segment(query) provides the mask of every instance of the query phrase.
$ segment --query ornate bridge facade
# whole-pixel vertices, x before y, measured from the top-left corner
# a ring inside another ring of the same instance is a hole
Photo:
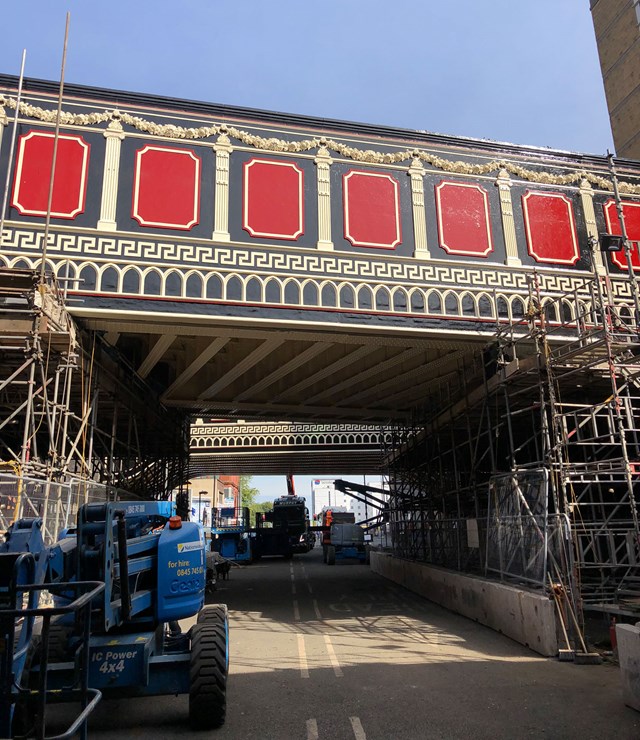
[[[159,391],[163,404],[196,413],[239,417],[376,423],[405,419],[437,378],[458,373],[472,347],[486,343],[500,325],[525,316],[533,270],[543,302],[576,291],[589,301],[583,278],[604,267],[601,252],[589,249],[589,238],[620,227],[606,158],[311,118],[67,85],[62,113],[46,251],[44,237],[56,114],[56,85],[29,79],[18,103],[16,79],[0,75],[0,174],[9,176],[11,187],[6,207],[0,261],[7,268],[38,268],[45,250],[47,267],[65,284],[69,311],[87,328],[98,331]],[[617,164],[630,238],[640,238],[639,168],[632,162]],[[616,298],[624,305],[633,303],[623,253],[606,255]],[[9,146],[17,119],[15,149]],[[631,256],[635,268],[640,266],[636,251]]]
[[[377,426],[358,424],[317,424],[282,422],[232,423],[211,422],[191,425],[190,460],[190,476],[209,476],[227,473],[232,474],[246,471],[252,474],[283,474],[332,475],[344,469],[351,474],[365,474],[382,469],[384,450],[392,443],[392,432]]]

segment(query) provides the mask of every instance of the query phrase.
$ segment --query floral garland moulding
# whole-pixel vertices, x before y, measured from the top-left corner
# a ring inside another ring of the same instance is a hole
[[[223,134],[254,148],[266,151],[289,153],[300,153],[323,148],[357,162],[371,164],[397,164],[409,161],[426,163],[444,172],[465,175],[484,175],[504,169],[510,174],[531,182],[550,185],[573,185],[585,180],[603,190],[612,191],[612,185],[609,179],[585,170],[580,170],[562,175],[531,170],[506,160],[494,160],[481,164],[450,160],[419,149],[410,149],[394,152],[381,152],[348,146],[337,141],[323,137],[293,141],[259,136],[227,124],[188,128],[171,124],[158,124],[138,116],[134,116],[116,110],[79,114],[61,111],[60,122],[65,125],[90,126],[113,121],[118,121],[143,133],[174,139],[189,140],[203,139]],[[21,102],[18,109],[22,115],[47,123],[56,123],[57,112]],[[640,186],[627,182],[619,182],[619,191],[631,195],[640,195]],[[0,107],[5,106],[15,110],[17,103],[16,99],[0,94]]]

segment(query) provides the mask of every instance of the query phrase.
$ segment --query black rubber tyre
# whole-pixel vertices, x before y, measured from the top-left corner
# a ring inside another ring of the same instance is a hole
[[[326,565],[327,561],[327,546],[325,545],[323,545],[323,561]]]
[[[226,713],[226,685],[228,669],[228,627],[225,605],[213,605],[216,609],[215,619],[212,609],[203,609],[201,613],[206,611],[205,620],[195,625],[191,629],[190,689],[189,696],[189,717],[191,729],[196,731],[214,729],[224,725]]]
[[[327,549],[327,557],[326,561],[328,565],[335,565],[336,557],[336,550],[334,546],[329,546]]]
[[[204,606],[197,616],[197,624],[208,623],[218,624],[223,623],[225,626],[225,630],[228,630],[228,609],[226,604],[211,604]]]

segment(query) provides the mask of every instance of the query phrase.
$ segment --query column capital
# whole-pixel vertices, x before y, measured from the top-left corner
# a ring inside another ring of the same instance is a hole
[[[319,146],[317,154],[314,160],[315,164],[322,164],[331,165],[333,162],[333,160],[328,149],[324,146]]]
[[[106,139],[115,138],[121,140],[123,140],[125,137],[122,124],[120,121],[120,116],[119,112],[115,111],[112,115],[112,119],[103,134]]]
[[[213,148],[216,153],[221,152],[225,152],[229,154],[233,151],[233,147],[229,138],[225,133],[221,133],[216,141],[213,146]]]
[[[495,185],[500,188],[509,188],[512,186],[513,182],[507,170],[503,168],[501,168],[498,173],[496,180]]]
[[[414,176],[418,176],[422,177],[426,171],[421,161],[418,157],[414,157],[410,166],[408,169],[409,174],[413,177]]]

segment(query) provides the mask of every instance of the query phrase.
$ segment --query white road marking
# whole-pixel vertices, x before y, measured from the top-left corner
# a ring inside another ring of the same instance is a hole
[[[298,634],[297,637],[299,657],[299,664],[300,668],[301,678],[309,678],[309,673],[303,634]],[[317,727],[316,729],[316,738],[317,736]]]
[[[322,617],[319,608],[317,600],[313,599],[313,605],[316,617],[318,620],[322,620]]]
[[[333,645],[329,636],[325,634],[325,641],[330,660],[336,677],[341,677],[344,675],[342,671],[333,647]]]
[[[312,587],[310,583],[307,583],[307,587],[310,594],[314,593],[313,592]]]
[[[366,735],[362,726],[360,719],[357,717],[351,717],[349,718],[356,740],[366,740]]]
[[[301,620],[300,613],[297,600],[293,600],[294,619],[295,621],[299,621]]]
[[[319,736],[318,731],[317,721],[314,719],[310,719],[306,721],[307,733],[307,740],[318,740]]]

